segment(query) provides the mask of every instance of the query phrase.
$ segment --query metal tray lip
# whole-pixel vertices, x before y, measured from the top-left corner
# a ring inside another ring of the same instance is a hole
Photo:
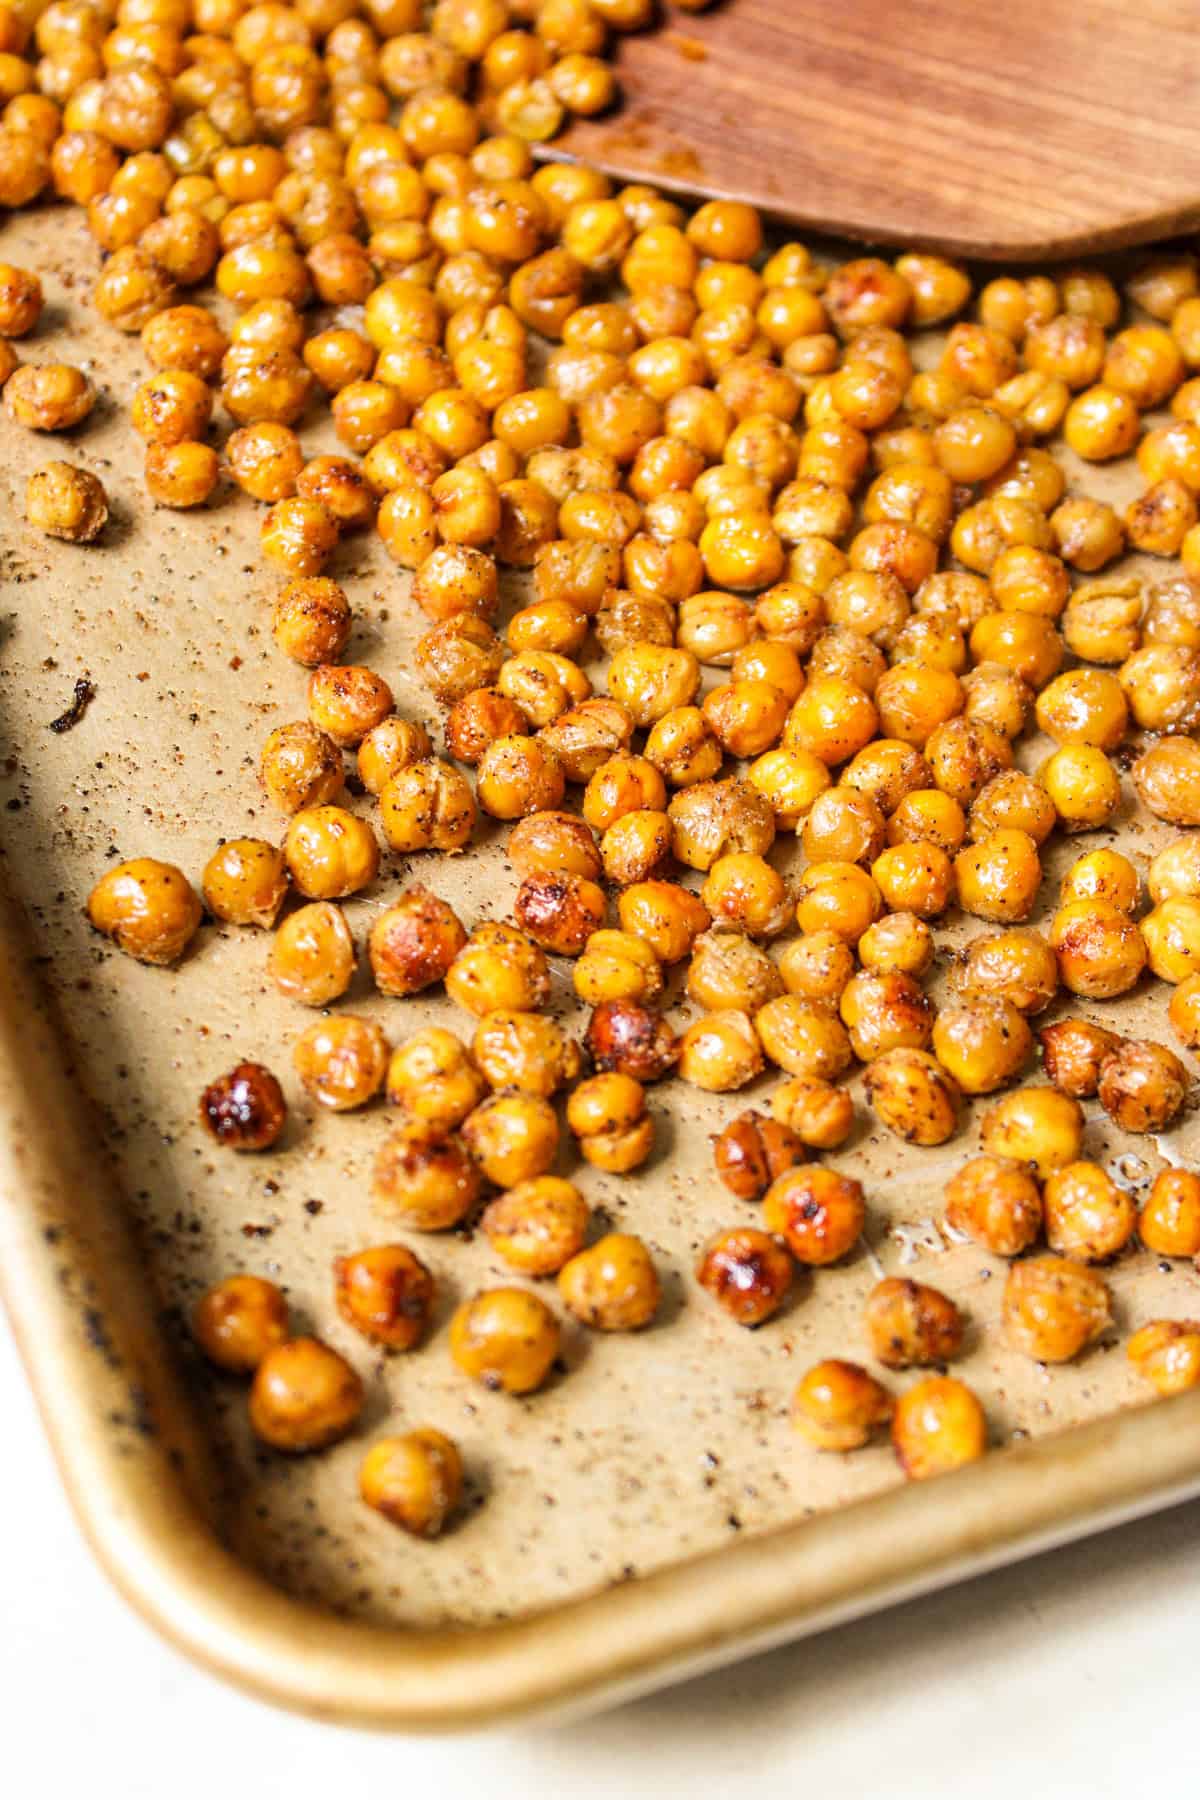
[[[96,1140],[52,1001],[36,974],[20,912],[5,895],[0,864],[0,1288],[72,1506],[85,1535],[114,1584],[150,1624],[205,1667],[257,1696],[330,1722],[396,1730],[444,1732],[593,1710],[1200,1493],[1200,1392],[1107,1416],[1060,1434],[1012,1446],[935,1483],[903,1486],[499,1625],[408,1631],[344,1620],[283,1593],[225,1549],[197,1497],[208,1451],[200,1424],[175,1372],[117,1194],[98,1166]]]

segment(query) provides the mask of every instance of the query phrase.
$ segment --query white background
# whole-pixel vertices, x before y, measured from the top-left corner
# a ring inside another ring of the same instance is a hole
[[[1200,1502],[570,1727],[451,1740],[399,1739],[344,1732],[281,1714],[235,1693],[188,1665],[127,1610],[92,1563],[62,1497],[7,1329],[0,1317],[0,1418],[4,1423],[6,1481],[0,1540],[0,1792],[37,1799],[85,1791],[96,1800],[328,1800],[354,1781],[356,1800],[390,1800],[417,1792],[444,1800],[486,1795],[486,1800],[704,1800],[744,1793],[971,1800],[1135,1797],[1157,1784],[1176,1797],[1200,1790],[1200,1740],[1196,1712],[1200,1595]]]

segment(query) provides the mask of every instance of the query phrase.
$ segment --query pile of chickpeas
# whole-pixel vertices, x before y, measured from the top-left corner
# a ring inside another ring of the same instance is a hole
[[[958,1130],[964,1098],[997,1095],[945,1197],[946,1226],[1009,1263],[1002,1318],[1010,1346],[1043,1364],[1073,1359],[1112,1324],[1104,1265],[1139,1241],[1162,1258],[1200,1255],[1200,1176],[1168,1166],[1142,1205],[1081,1147],[1086,1099],[1129,1133],[1159,1133],[1184,1110],[1192,1077],[1175,1052],[1076,1015],[1033,1026],[1060,993],[1103,1004],[1152,974],[1172,987],[1168,1021],[1182,1048],[1200,1046],[1200,266],[1189,251],[1152,256],[1120,289],[1099,267],[985,281],[933,254],[821,264],[800,241],[768,244],[753,208],[723,200],[692,208],[573,163],[535,162],[531,146],[612,103],[611,34],[649,23],[648,0],[0,0],[0,205],[56,194],[81,206],[104,259],[92,303],[119,330],[139,334],[150,370],[130,408],[155,505],[202,507],[229,481],[262,506],[261,551],[280,577],[271,628],[279,651],[307,671],[306,712],[263,744],[260,777],[283,837],[222,842],[195,887],[176,866],[141,858],[106,872],[87,902],[93,925],[142,962],[175,963],[207,915],[268,934],[267,968],[279,991],[318,1015],[290,1046],[296,1079],[322,1108],[394,1107],[371,1183],[380,1215],[417,1234],[477,1221],[516,1282],[470,1296],[449,1325],[449,1353],[465,1375],[516,1396],[540,1388],[558,1363],[562,1321],[534,1284],[554,1276],[561,1309],[597,1332],[638,1330],[656,1317],[662,1278],[638,1236],[601,1235],[566,1158],[631,1175],[656,1143],[646,1088],[671,1077],[722,1094],[783,1071],[766,1109],[739,1112],[715,1140],[715,1174],[744,1211],[702,1251],[696,1282],[738,1325],[761,1326],[785,1303],[795,1272],[848,1257],[868,1219],[862,1183],[829,1161],[856,1129],[854,1070],[877,1122],[911,1144],[941,1145]],[[944,1368],[962,1351],[965,1319],[952,1298],[918,1281],[883,1278],[867,1300],[864,1339],[883,1370],[930,1369],[898,1395],[856,1361],[821,1361],[795,1390],[795,1426],[818,1449],[846,1452],[887,1426],[905,1473],[921,1479],[980,1457],[989,1433],[979,1398]],[[278,1450],[314,1451],[350,1431],[364,1406],[361,1378],[329,1345],[293,1334],[279,1288],[236,1274],[201,1300],[195,1335],[217,1366],[249,1377],[252,1428]],[[441,985],[465,1021],[391,1040],[375,1021],[337,1010],[360,960],[341,902],[378,884],[382,853],[466,852],[483,816],[510,824],[506,853],[520,883],[511,919],[464,921],[424,882],[395,895],[372,923],[365,951],[377,991],[400,1000]],[[429,717],[401,718],[383,673],[346,662],[353,600],[325,569],[344,534],[374,530],[429,624],[415,652]],[[96,396],[80,369],[19,359],[42,308],[36,273],[0,265],[0,372],[9,419],[32,431],[80,428]],[[435,1281],[412,1247],[387,1242],[336,1263],[337,1309],[370,1343],[408,1353],[427,1338]],[[363,1499],[409,1530],[434,1536],[460,1502],[464,1471],[451,1439],[426,1427],[374,1444],[360,1470]],[[1123,806],[1125,771],[1148,813],[1183,831],[1141,872],[1110,844],[1081,845],[1046,932],[1031,927],[1051,835],[1105,832]],[[287,1102],[270,1068],[246,1061],[205,1089],[200,1115],[217,1143],[252,1152],[279,1141]],[[108,499],[97,477],[60,459],[29,481],[29,523],[69,542],[103,544]],[[1164,1394],[1200,1383],[1200,1322],[1152,1320],[1129,1340],[1130,1360]],[[1073,488],[1048,445],[1057,433],[1084,464],[1135,455],[1146,489],[1124,512]],[[979,922],[940,1011],[926,990],[939,922],[954,909]],[[549,1011],[554,959],[565,959],[586,1024],[580,1037]],[[300,433],[324,398],[343,451],[307,458]],[[1033,724],[1056,746],[1034,774],[1017,767],[1014,747]],[[779,874],[771,846],[790,835],[804,854],[798,881]],[[1166,560],[1158,585],[1121,566],[1127,550]],[[915,366],[909,332],[942,333],[934,365]],[[681,1033],[665,1012],[683,994],[702,1011]],[[374,816],[347,805],[347,752]]]

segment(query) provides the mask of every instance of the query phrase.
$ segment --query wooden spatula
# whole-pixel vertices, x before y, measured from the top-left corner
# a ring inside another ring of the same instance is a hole
[[[1200,4],[1195,0],[729,0],[699,16],[667,8],[660,28],[624,40],[617,56],[624,105],[609,118],[575,124],[549,151],[587,159],[622,177],[668,188],[749,200],[777,217],[846,236],[927,246],[981,259],[1045,259],[1141,242],[1200,224]]]

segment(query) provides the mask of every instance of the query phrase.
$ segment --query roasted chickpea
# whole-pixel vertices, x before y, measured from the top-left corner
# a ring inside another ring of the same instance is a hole
[[[481,1225],[493,1248],[506,1263],[525,1274],[535,1277],[557,1273],[583,1247],[590,1216],[586,1202],[572,1183],[552,1176],[543,1175],[518,1183],[489,1204],[482,1215]]]
[[[855,944],[883,911],[882,897],[872,877],[855,864],[835,861],[809,865],[802,874],[797,892],[797,921],[803,934],[831,931],[849,944]]]
[[[1140,884],[1137,872],[1127,858],[1115,850],[1101,849],[1086,854],[1075,862],[1064,877],[1060,887],[1060,899],[1063,906],[1078,900],[1100,900],[1124,912],[1132,912],[1137,906],[1140,894]]]
[[[1181,1111],[1191,1082],[1187,1069],[1172,1051],[1152,1041],[1125,1040],[1108,1053],[1101,1064],[1097,1094],[1105,1111],[1122,1129],[1134,1133],[1160,1132],[1168,1127]]]
[[[1003,1316],[1004,1330],[1012,1347],[1040,1362],[1068,1362],[1104,1331],[1110,1322],[1110,1295],[1104,1280],[1093,1270],[1060,1256],[1044,1255],[1015,1262],[1010,1268],[1004,1291]]]
[[[52,537],[74,543],[92,543],[99,536],[108,520],[109,512],[106,492],[100,480],[91,472],[63,461],[55,460],[40,467],[29,477],[25,491],[25,517],[30,524]]]
[[[687,980],[688,994],[714,1013],[730,1009],[753,1013],[768,1000],[777,996],[784,990],[780,972],[765,953],[740,931],[719,923],[695,940]]]
[[[1152,1383],[1160,1395],[1166,1396],[1187,1391],[1200,1383],[1200,1330],[1193,1321],[1155,1320],[1140,1328],[1129,1340],[1126,1353],[1132,1366]]]
[[[309,722],[298,722],[278,727],[270,734],[263,748],[260,775],[269,798],[278,809],[289,814],[330,801],[340,793],[344,785],[344,766],[341,752],[327,735]]]
[[[874,1430],[891,1422],[894,1402],[885,1388],[856,1363],[827,1358],[809,1369],[796,1389],[792,1403],[792,1423],[815,1449],[832,1452],[844,1452],[865,1446]]]
[[[586,1032],[586,1044],[596,1068],[602,1072],[615,1072],[645,1083],[660,1079],[678,1062],[679,1048],[676,1036],[667,1023],[644,1006],[632,1001],[608,1000],[596,1006]]]
[[[863,1317],[875,1359],[892,1368],[943,1363],[953,1358],[961,1348],[964,1334],[964,1320],[956,1304],[938,1289],[906,1279],[892,1277],[878,1282],[867,1298]]]
[[[865,1084],[869,1100],[885,1126],[908,1142],[931,1146],[946,1141],[956,1129],[960,1094],[957,1084],[936,1059],[920,1048],[902,1046],[889,1050],[872,1061],[866,1073]]]
[[[1200,1046],[1200,980],[1190,974],[1176,986],[1168,1006],[1168,1017],[1179,1041],[1187,1047],[1194,1049]]]
[[[288,425],[268,420],[244,426],[233,432],[227,441],[225,451],[229,471],[236,484],[255,499],[268,502],[276,502],[295,495],[297,481],[304,465],[303,453],[298,439]]]
[[[933,1006],[913,978],[899,973],[875,974],[865,972],[854,976],[842,992],[839,1004],[840,1015],[849,1032],[851,1046],[859,1060],[866,1062],[900,1045],[924,1047],[929,1041],[933,1020]]]
[[[205,1292],[197,1304],[192,1321],[193,1334],[205,1356],[220,1368],[232,1374],[252,1374],[271,1351],[287,1341],[290,1335],[288,1308],[284,1295],[274,1283],[253,1275],[237,1275],[226,1278]]]
[[[717,1173],[724,1185],[740,1199],[759,1200],[776,1179],[789,1169],[806,1160],[806,1150],[800,1138],[785,1124],[749,1109],[732,1119],[714,1142],[714,1161]]]
[[[353,1427],[365,1403],[362,1380],[340,1354],[313,1337],[299,1337],[272,1348],[258,1365],[250,1394],[250,1422],[256,1436],[275,1450],[298,1453],[320,1450],[347,1434]]]
[[[1110,998],[1135,986],[1148,960],[1149,939],[1141,929],[1120,910],[1101,900],[1070,901],[1055,914],[1051,929],[1051,941],[1056,952],[1061,982],[1072,992],[1094,998]]]
[[[263,1064],[243,1062],[205,1088],[200,1101],[200,1120],[218,1144],[239,1151],[255,1151],[270,1148],[280,1137],[286,1124],[287,1110],[283,1094],[276,1077]]]
[[[644,1161],[654,1145],[654,1119],[646,1112],[644,1091],[641,1084],[626,1074],[608,1073],[587,1078],[573,1091],[567,1104],[567,1119],[586,1161],[610,1173],[627,1173]]]
[[[768,1233],[752,1228],[741,1227],[720,1232],[706,1244],[696,1271],[697,1281],[740,1326],[755,1327],[776,1313],[785,1301],[792,1282],[793,1268],[787,1252]]]
[[[26,429],[40,431],[61,431],[73,428],[89,415],[95,403],[95,389],[83,372],[69,364],[25,364],[15,369],[4,384],[4,404],[12,421]]]
[[[996,995],[979,995],[958,1006],[942,1009],[934,1023],[932,1041],[935,1054],[965,1094],[991,1093],[1015,1077],[1033,1052],[1033,1036],[1022,1015],[1009,999]]]
[[[1133,765],[1133,781],[1141,800],[1155,816],[1182,827],[1194,827],[1200,823],[1200,748],[1190,737],[1168,736],[1146,750]]]
[[[488,746],[478,765],[477,790],[480,806],[492,816],[503,819],[514,819],[554,807],[561,801],[565,790],[565,778],[561,763],[552,749],[532,737],[512,735],[497,738]]]
[[[727,1010],[705,1015],[687,1028],[680,1039],[678,1072],[683,1079],[710,1092],[728,1092],[745,1085],[760,1073],[763,1067],[762,1051],[750,1015],[740,1010]]]
[[[924,920],[909,912],[901,911],[886,915],[871,925],[859,940],[856,951],[863,968],[880,975],[895,973],[918,978],[928,971],[934,960],[935,946],[932,934]],[[799,939],[785,949],[783,966],[786,981],[795,948],[807,940]]]
[[[982,1145],[987,1152],[1031,1165],[1041,1180],[1078,1159],[1082,1139],[1083,1117],[1078,1101],[1055,1088],[1027,1087],[1004,1097],[984,1117],[981,1128]]]
[[[1160,1170],[1138,1217],[1138,1234],[1144,1246],[1157,1255],[1172,1257],[1194,1257],[1200,1253],[1200,1177],[1190,1171],[1168,1166]]]
[[[327,901],[318,901],[303,907],[287,917],[275,932],[268,958],[268,971],[280,992],[306,1005],[322,1007],[347,992],[355,967],[355,947],[349,928],[339,907]]]
[[[592,933],[574,969],[573,982],[577,996],[587,1004],[596,1007],[606,1002],[631,1001],[640,1004],[656,1001],[663,992],[663,975],[658,959],[650,945],[634,934],[618,930],[603,930]]]
[[[592,833],[584,822],[572,814],[548,811],[530,815],[516,824],[508,839],[506,854],[515,871],[522,877],[560,873],[596,880],[602,872],[601,856]]]
[[[460,937],[445,972],[447,992],[456,1003],[479,1018],[498,1011],[530,1012],[546,1004],[550,991],[550,974],[543,951],[526,932],[502,923],[485,922],[475,927],[468,942]]]
[[[959,849],[966,835],[967,823],[962,806],[957,799],[939,789],[917,789],[904,795],[887,820],[886,827],[887,841],[893,845],[926,845],[949,855]]]
[[[661,1300],[661,1283],[647,1247],[639,1237],[622,1233],[610,1233],[588,1249],[574,1256],[558,1273],[558,1289],[564,1304],[573,1315],[594,1330],[637,1330],[651,1323]]]
[[[463,1476],[460,1453],[452,1440],[434,1428],[422,1428],[403,1435],[381,1439],[370,1448],[359,1469],[359,1491],[364,1503],[415,1537],[431,1538],[438,1536],[461,1501]]]
[[[426,1119],[410,1119],[393,1129],[378,1150],[373,1166],[371,1192],[378,1209],[403,1218],[413,1230],[442,1231],[456,1225],[472,1208],[480,1193],[482,1178],[461,1140],[455,1136],[432,1135]]]
[[[951,1228],[963,1233],[995,1254],[1012,1258],[1037,1241],[1043,1221],[1043,1204],[1038,1184],[1027,1168],[1005,1156],[984,1155],[969,1160],[952,1178],[946,1187],[946,1219]]]
[[[93,887],[87,901],[87,915],[94,928],[114,940],[120,950],[140,961],[165,967],[179,959],[198,928],[202,917],[202,903],[178,867],[147,857],[121,863],[108,871]]]
[[[446,978],[467,941],[465,930],[451,907],[422,886],[413,887],[375,919],[367,943],[372,972],[380,993],[403,997],[422,991]]]
[[[1031,929],[1015,928],[994,935],[974,939],[968,949],[959,973],[960,986],[969,994],[1005,999],[1023,1014],[1034,1014],[1043,1010],[1055,996],[1058,988],[1058,967],[1053,947],[1041,934]]]
[[[1052,1084],[1075,1099],[1091,1098],[1097,1093],[1102,1062],[1121,1043],[1118,1036],[1102,1027],[1081,1019],[1065,1019],[1043,1029],[1038,1035],[1042,1047],[1045,1071]]]
[[[285,842],[284,851],[290,876],[298,892],[311,900],[343,899],[371,884],[378,872],[380,851],[371,826],[340,806],[324,805],[301,809],[291,820]]]
[[[484,1096],[487,1087],[462,1042],[449,1031],[432,1026],[413,1035],[393,1051],[387,1071],[387,1098],[433,1133],[451,1131],[463,1121]]]
[[[978,917],[1000,921],[1018,921],[1027,917],[1035,904],[1042,873],[1036,842],[1027,832],[1015,829],[1001,829],[992,832],[980,842],[965,849],[955,858],[954,869],[960,904],[964,911]]]
[[[855,1246],[866,1218],[863,1191],[860,1182],[815,1163],[789,1169],[774,1181],[763,1199],[763,1227],[782,1238],[796,1260],[806,1265],[821,1266],[840,1260]]]
[[[947,1473],[981,1458],[987,1449],[987,1425],[982,1406],[973,1391],[961,1381],[947,1376],[926,1376],[900,1396],[892,1416],[891,1431],[893,1447],[906,1476],[911,1480],[923,1480]]]
[[[544,1383],[559,1352],[561,1329],[553,1313],[538,1296],[524,1289],[501,1287],[481,1292],[458,1308],[450,1324],[450,1351],[457,1368],[488,1388],[516,1395],[532,1392]]]
[[[389,1350],[404,1351],[414,1348],[426,1334],[430,1323],[436,1289],[435,1279],[419,1257],[403,1244],[391,1244],[368,1248],[346,1257],[338,1257],[333,1264],[335,1299],[340,1317],[367,1338]]]
[[[511,1087],[547,1098],[578,1075],[581,1064],[580,1046],[566,1036],[557,1022],[536,1013],[517,1010],[495,1010],[483,1016],[472,1039],[472,1056],[493,1091]]]
[[[1106,1260],[1122,1249],[1132,1237],[1136,1221],[1136,1209],[1132,1198],[1118,1186],[1100,1166],[1087,1162],[1073,1162],[1048,1177],[1043,1193],[1047,1242],[1052,1250],[1074,1260],[1089,1262]]]

